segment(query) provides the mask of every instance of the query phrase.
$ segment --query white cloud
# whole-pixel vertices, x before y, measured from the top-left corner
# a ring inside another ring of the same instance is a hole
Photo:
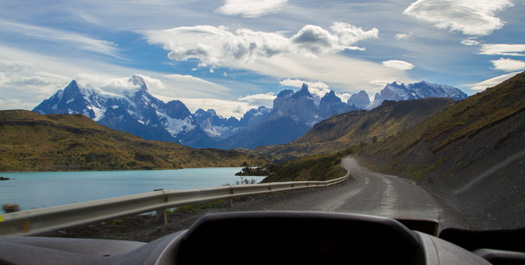
[[[260,58],[269,58],[278,55],[299,55],[305,57],[315,57],[322,54],[336,53],[348,49],[356,50],[361,48],[350,46],[359,41],[377,37],[378,29],[366,31],[346,23],[334,23],[330,32],[318,26],[306,25],[296,34],[288,39],[280,33],[253,31],[249,29],[242,28],[232,31],[225,27],[202,26],[182,27],[165,30],[157,30],[142,32],[151,44],[161,44],[165,50],[169,51],[168,58],[177,61],[184,61],[192,59],[199,59],[201,68],[205,65],[235,67],[239,64],[251,63]]]
[[[495,16],[496,11],[497,12],[513,6],[510,0],[417,0],[408,7],[403,13],[434,24],[438,28],[462,32],[462,34],[479,36],[491,34],[495,30],[502,28],[504,23],[501,19]]]
[[[27,102],[24,102],[18,99],[14,98],[10,98],[0,97],[0,109],[3,110],[23,109],[32,109],[36,106],[32,104]]]
[[[224,27],[202,26],[196,26],[192,27],[182,27],[158,31],[149,31],[145,33],[150,43],[155,44],[162,44],[164,49],[170,51],[168,55],[169,58],[176,61],[185,61],[191,59],[197,59],[201,61],[201,66],[211,65],[216,66],[222,66],[231,65],[237,61],[248,62],[252,61],[259,56],[270,57],[273,55],[288,52],[290,44],[288,39],[276,33],[257,32],[246,29],[239,29],[233,33]]]
[[[240,102],[241,101],[247,102],[250,106],[263,106],[270,107],[270,109],[273,105],[273,101],[276,97],[273,92],[269,92],[271,93],[263,94],[257,94],[251,95],[244,97],[239,98]]]
[[[164,88],[159,88],[155,90],[151,89],[154,93],[165,100],[179,99],[181,97],[189,98],[194,97],[194,98],[225,97],[230,96],[231,89],[216,83],[212,82],[196,77],[189,75],[170,74],[159,77],[164,84]]]
[[[76,80],[80,87],[91,89],[95,90],[100,93],[107,93],[117,95],[122,95],[126,91],[128,91],[139,88],[141,87],[136,85],[132,83],[129,77],[122,77],[118,78],[107,76],[92,74],[81,73],[77,75],[74,79]]]
[[[480,43],[477,39],[473,38],[467,38],[469,39],[462,40],[461,43],[466,46],[473,46],[480,45]]]
[[[253,1],[245,0],[226,0],[224,5],[214,11],[222,14],[234,16],[239,15],[246,18],[253,18],[262,16],[270,13],[274,13],[280,10],[287,1],[288,0],[251,0]]]
[[[516,56],[525,56],[524,51],[525,53],[525,44],[483,44],[480,50],[480,54],[489,55],[495,55]]]
[[[514,76],[520,72],[514,72],[512,73],[506,74],[489,79],[475,84],[470,85],[472,90],[484,90],[490,87],[496,86],[497,85]]]
[[[281,86],[287,86],[292,87],[301,88],[303,84],[307,84],[309,88],[314,89],[326,90],[330,88],[329,87],[326,83],[318,81],[314,82],[301,80],[297,79],[286,79],[279,82]]]
[[[355,44],[360,41],[369,39],[378,38],[379,30],[376,28],[371,29],[373,30],[366,31],[353,25],[341,22],[336,22],[329,28],[338,36],[340,44],[349,46]]]
[[[310,25],[306,25],[295,35],[290,39],[291,43],[292,44],[297,47],[313,56],[317,54],[328,52],[332,51],[335,47],[337,49],[338,38],[326,30],[318,26]]]
[[[404,39],[408,39],[410,35],[411,34],[405,33],[398,33],[400,34],[396,34],[395,37],[396,39],[400,40]]]
[[[233,117],[240,118],[249,110],[253,108],[257,108],[258,106],[250,104],[246,102],[242,102],[231,100],[226,100],[214,98],[177,98],[182,102],[183,102],[192,113],[200,108],[205,109],[214,109],[219,114],[224,117]]]
[[[40,67],[41,63],[38,56],[18,57],[16,51],[5,47],[0,47],[0,102],[1,100],[0,109],[32,109],[44,98],[49,96],[59,88],[63,88],[70,80],[65,76],[52,73],[53,62],[47,58],[47,64],[44,69],[51,71],[42,71]]]
[[[396,69],[401,70],[410,70],[414,68],[415,66],[412,64],[404,61],[396,60],[388,60],[390,61],[386,61],[382,62],[383,65],[387,67]]]
[[[317,80],[337,89],[341,93],[347,92],[354,93],[363,90],[367,91],[371,90],[375,91],[377,86],[369,83],[380,78],[386,80],[403,80],[407,79],[405,71],[385,67],[381,64],[339,55],[324,55],[315,59],[300,57],[290,57],[278,56],[271,58],[260,58],[257,63],[244,65],[245,69],[264,75],[285,79],[292,77],[296,79],[311,80]]]
[[[525,70],[525,61],[502,58],[498,59],[500,60],[494,60],[490,61],[493,63],[495,69],[509,72],[520,71]]]

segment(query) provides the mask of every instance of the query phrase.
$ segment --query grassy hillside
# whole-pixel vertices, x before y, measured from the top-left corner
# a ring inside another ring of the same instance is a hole
[[[446,107],[454,103],[453,99],[443,98],[430,98],[426,99],[394,102],[395,101],[387,101],[375,109],[370,111],[352,111],[334,116],[321,122],[297,140],[292,143],[284,145],[268,146],[257,148],[253,150],[256,154],[268,156],[275,160],[287,160],[312,154],[331,153],[346,149],[355,145],[359,145],[379,141],[393,136],[417,124]]]
[[[130,134],[110,129],[101,125],[82,115],[41,115],[33,112],[20,110],[0,111],[0,171],[49,171],[72,170],[119,170],[142,169],[174,169],[192,167],[211,167],[253,165],[262,165],[266,163],[266,159],[234,151],[211,149],[195,149],[172,143],[145,140]]]
[[[390,139],[363,147],[358,158],[360,163],[376,170],[411,178],[448,202],[472,224],[474,228],[511,228],[525,225],[525,212],[518,209],[525,209],[525,71],[494,87],[472,96],[449,107],[414,127]]]
[[[457,145],[460,140],[472,139],[478,134],[506,121],[512,119],[514,124],[522,121],[515,118],[525,110],[525,72],[495,87],[487,89],[485,92],[474,95],[445,109],[436,115],[401,134],[386,141],[367,146],[361,154],[363,158],[368,157],[378,169],[398,172],[417,180],[437,167],[439,163],[443,163],[461,147]],[[500,147],[511,135],[518,133],[509,128],[489,140],[494,144],[495,148]],[[506,146],[511,149],[515,147],[519,149],[523,146]],[[420,155],[424,149],[426,158]],[[477,145],[473,141],[472,145]],[[414,153],[419,150],[418,154]]]

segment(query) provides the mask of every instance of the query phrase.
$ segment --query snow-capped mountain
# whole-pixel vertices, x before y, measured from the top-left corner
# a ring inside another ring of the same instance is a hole
[[[292,142],[322,120],[347,111],[366,108],[371,109],[379,105],[385,100],[404,100],[428,97],[450,97],[456,100],[466,98],[466,94],[452,87],[422,82],[407,85],[394,83],[387,85],[375,98],[374,102],[370,103],[368,94],[362,91],[354,95],[345,103],[332,91],[320,99],[312,95],[305,83],[297,92],[286,90],[280,92],[273,102],[273,108],[261,107],[247,111],[240,120],[232,117],[226,118],[219,115],[212,109],[205,110],[201,109],[192,114],[181,101],[176,100],[165,103],[151,95],[144,80],[137,74],[127,80],[127,89],[117,89],[80,86],[74,79],[66,88],[57,91],[54,95],[40,103],[33,111],[43,114],[82,114],[108,127],[137,135],[146,139],[175,142],[198,148],[251,148],[263,145],[272,145]]]
[[[233,117],[227,119],[217,114],[215,110],[211,109],[205,111],[202,109],[198,109],[194,114],[195,120],[201,129],[211,138],[224,139],[238,132],[244,128],[239,126],[240,121]]]
[[[391,100],[395,101],[417,99],[432,97],[447,97],[456,100],[467,99],[468,95],[456,88],[449,86],[437,84],[433,84],[428,82],[423,81],[406,85],[394,82],[386,85],[380,92],[375,94],[374,101],[365,109],[372,109],[382,104],[383,100]]]
[[[184,143],[192,137],[198,127],[193,116],[183,103],[179,101],[164,102],[151,95],[143,79],[139,75],[134,75],[128,81],[131,89],[125,91],[120,94],[112,93],[95,88],[80,87],[74,79],[65,89],[60,90],[33,109],[36,113],[45,114],[83,114],[103,125],[111,128],[128,132],[147,139]]]
[[[354,106],[359,109],[365,109],[371,103],[370,100],[369,95],[363,90],[362,89],[359,93],[351,95],[352,96],[348,99],[347,104],[351,106]]]
[[[267,118],[270,113],[272,110],[272,108],[268,108],[264,106],[261,106],[256,109],[252,109],[245,113],[243,117],[240,120],[238,126],[247,128],[256,124]]]

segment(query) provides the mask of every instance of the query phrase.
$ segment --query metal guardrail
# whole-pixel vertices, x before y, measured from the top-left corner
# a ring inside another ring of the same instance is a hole
[[[348,178],[349,174],[341,178],[325,181],[276,182],[276,183],[227,186],[205,189],[194,190],[174,191],[161,190],[147,193],[85,202],[45,208],[27,210],[0,215],[0,235],[30,235],[94,223],[126,216],[156,211],[160,214],[164,214],[166,209],[182,206],[235,198],[238,197],[271,193],[299,189],[330,186],[342,182]]]

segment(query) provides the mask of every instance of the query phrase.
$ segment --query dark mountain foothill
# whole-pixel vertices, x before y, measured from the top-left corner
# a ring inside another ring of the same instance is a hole
[[[83,115],[78,114],[74,115],[66,114],[41,115],[34,112],[22,110],[0,111],[0,171],[55,171],[78,170],[123,170],[146,169],[175,169],[193,167],[239,167],[246,164],[251,165],[263,165],[267,163],[266,159],[232,150],[206,149],[195,149],[175,143],[152,141],[148,141],[134,135],[103,126]]]

